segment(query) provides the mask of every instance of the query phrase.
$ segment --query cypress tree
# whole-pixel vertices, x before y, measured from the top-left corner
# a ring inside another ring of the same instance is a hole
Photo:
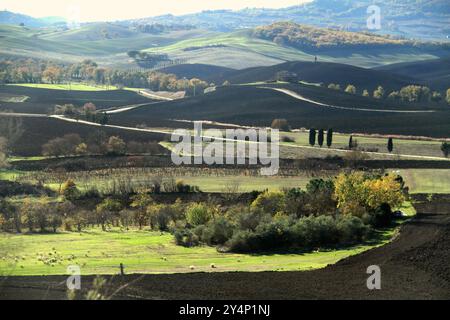
[[[107,124],[109,119],[108,120],[108,116],[106,112],[103,112],[102,117],[100,120],[100,124],[102,125],[106,125]]]
[[[349,141],[349,145],[348,146],[350,150],[353,149],[353,136],[350,136]]]
[[[314,146],[316,141],[316,130],[314,129],[310,129],[309,136],[309,144],[312,146]]]
[[[327,132],[327,145],[329,149],[332,145],[333,137],[333,129],[331,128],[329,128]]]
[[[394,147],[393,143],[393,139],[391,138],[389,138],[387,148],[390,153],[392,152]]]
[[[324,142],[324,130],[322,129],[321,128],[318,132],[318,143],[320,147],[322,147]]]

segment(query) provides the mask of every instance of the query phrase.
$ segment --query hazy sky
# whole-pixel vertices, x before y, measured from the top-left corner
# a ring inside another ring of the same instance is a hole
[[[175,15],[198,12],[203,10],[230,9],[236,10],[248,7],[252,7],[280,8],[300,4],[312,0],[204,0],[126,0],[124,1],[110,0],[2,0],[0,2],[0,10],[4,9],[37,17],[54,16],[60,16],[72,20],[80,21],[121,20],[125,19],[147,17],[171,13]]]

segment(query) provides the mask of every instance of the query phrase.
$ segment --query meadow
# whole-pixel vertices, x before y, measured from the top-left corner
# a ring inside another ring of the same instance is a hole
[[[395,227],[378,232],[372,241],[361,245],[345,248],[307,253],[297,251],[250,254],[219,253],[215,248],[206,246],[188,248],[176,245],[171,234],[141,230],[121,230],[116,228],[106,232],[96,229],[92,229],[81,233],[71,232],[63,232],[56,234],[24,234],[20,235],[0,233],[0,276],[25,275],[62,275],[67,274],[67,266],[72,265],[79,265],[83,275],[96,274],[118,274],[120,262],[124,264],[126,273],[169,273],[247,271],[255,272],[264,271],[290,271],[309,270],[323,268],[345,258],[387,243],[397,231]]]

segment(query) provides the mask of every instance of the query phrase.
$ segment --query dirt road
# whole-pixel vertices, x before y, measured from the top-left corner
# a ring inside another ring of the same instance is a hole
[[[356,111],[371,112],[394,113],[432,113],[436,111],[432,110],[401,110],[379,109],[373,109],[353,107],[345,107],[325,104],[302,96],[296,92],[286,89],[275,88],[267,87],[259,87],[263,89],[268,89],[280,92],[292,97],[298,100],[301,100],[315,105],[321,107],[344,110]]]

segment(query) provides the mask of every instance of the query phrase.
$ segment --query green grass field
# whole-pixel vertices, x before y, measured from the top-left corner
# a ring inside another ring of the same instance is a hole
[[[60,90],[73,91],[99,91],[116,90],[118,89],[114,86],[104,87],[85,84],[80,83],[62,84],[42,84],[44,83],[36,84],[30,84],[27,83],[23,84],[14,84],[14,86],[20,86],[33,88],[44,89]]]
[[[442,141],[430,141],[406,139],[394,139],[394,149],[391,155],[387,155],[387,159],[395,158],[395,156],[399,154],[404,155],[435,157],[445,159],[441,150]],[[389,153],[387,149],[387,138],[353,135],[353,139],[358,141],[358,147],[368,150],[369,149],[373,150],[377,149],[379,153]],[[294,140],[295,142],[283,144],[287,145],[309,147],[309,132],[281,132],[279,137],[288,137]],[[344,149],[348,148],[350,134],[344,134],[334,133],[332,149]],[[318,152],[326,152],[326,146],[321,149],[317,146]],[[342,156],[344,154],[340,153],[338,154]]]
[[[238,254],[218,253],[215,248],[205,246],[193,248],[187,248],[178,246],[174,243],[172,234],[136,230],[128,231],[113,230],[109,232],[105,232],[95,229],[80,233],[38,234],[26,235],[0,234],[0,275],[50,275],[67,274],[66,270],[69,265],[77,265],[81,267],[82,274],[118,274],[120,262],[124,264],[126,273],[174,273],[197,272],[252,271],[283,271],[306,270],[321,268],[347,257],[384,244],[389,241],[395,232],[395,227],[378,233],[375,240],[370,243],[338,250],[331,250],[308,253],[293,252],[289,253],[254,254]],[[211,264],[215,264],[216,268],[211,268]]]
[[[411,193],[434,193],[439,194],[450,193],[450,170],[446,169],[439,170],[433,169],[408,169],[404,170],[398,170],[397,172],[402,175],[406,183],[409,188]]]

